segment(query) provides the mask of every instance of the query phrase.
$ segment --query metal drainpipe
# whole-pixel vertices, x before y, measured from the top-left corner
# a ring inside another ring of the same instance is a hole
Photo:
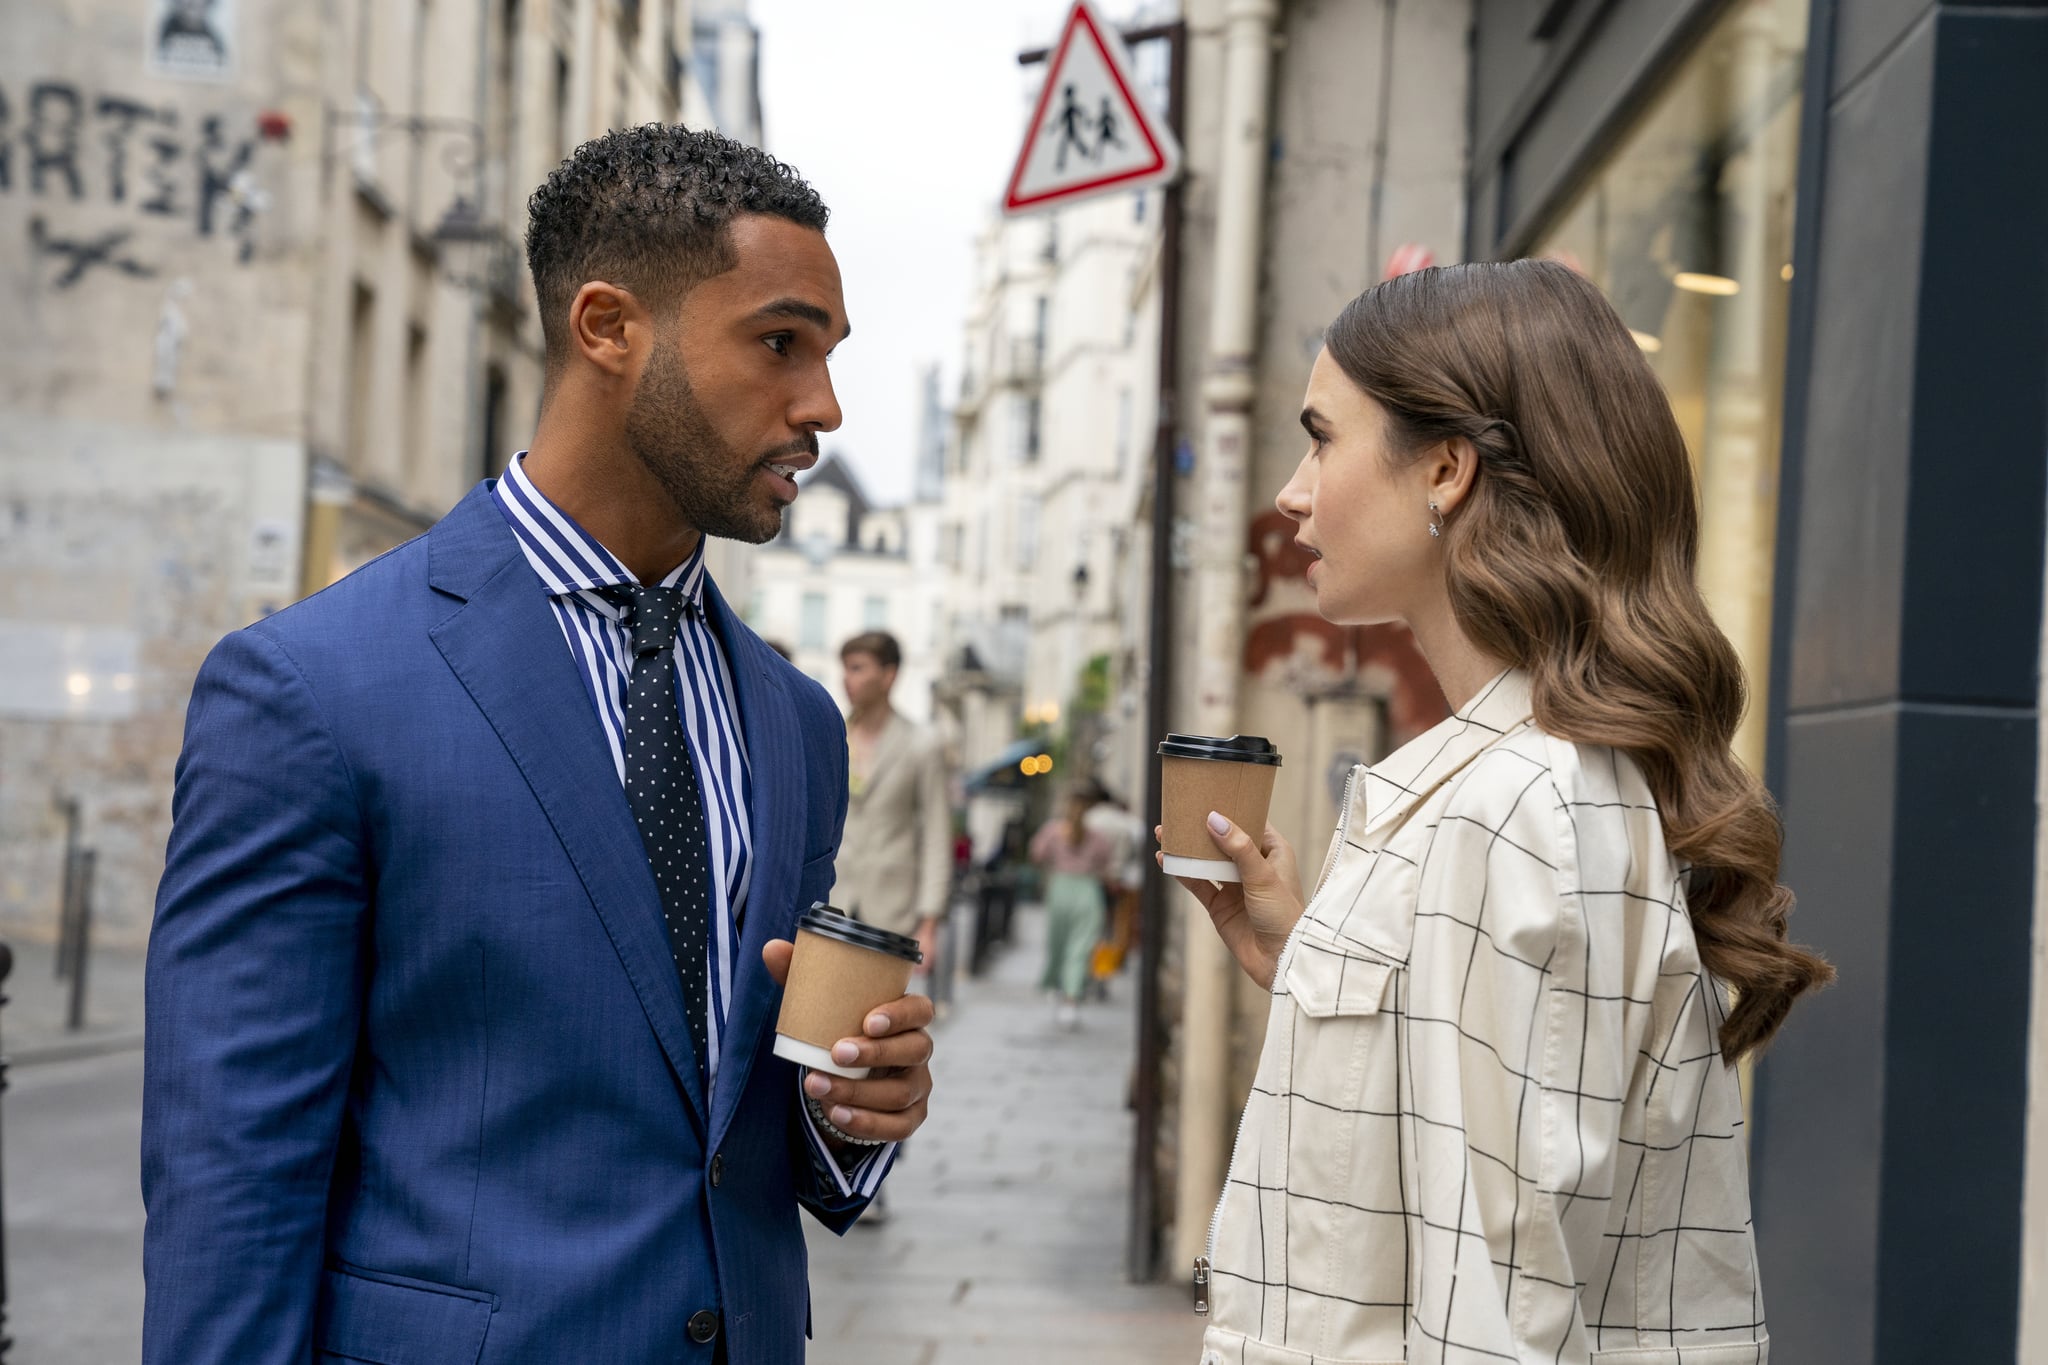
[[[1217,243],[1203,399],[1205,409],[1193,586],[1198,626],[1192,657],[1182,656],[1197,681],[1195,719],[1200,733],[1227,735],[1237,731],[1245,595],[1244,552],[1254,393],[1257,301],[1268,146],[1268,103],[1278,0],[1227,0],[1225,11],[1222,135],[1217,182]],[[1225,1178],[1233,963],[1196,902],[1183,897],[1187,923],[1182,1021],[1175,1253],[1182,1268],[1205,1252],[1210,1213]]]

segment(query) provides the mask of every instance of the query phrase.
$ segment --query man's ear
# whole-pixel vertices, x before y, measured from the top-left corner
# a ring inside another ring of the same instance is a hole
[[[645,306],[630,290],[607,282],[595,280],[583,283],[571,303],[569,317],[571,351],[609,377],[629,380],[636,377],[652,340],[652,319]]]

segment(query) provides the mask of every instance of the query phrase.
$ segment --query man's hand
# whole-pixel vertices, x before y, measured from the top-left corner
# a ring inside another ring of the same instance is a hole
[[[1248,834],[1221,815],[1212,812],[1208,818],[1209,832],[1217,847],[1235,864],[1242,879],[1240,883],[1216,883],[1204,879],[1174,878],[1208,910],[1215,928],[1242,968],[1263,987],[1271,989],[1281,953],[1305,907],[1294,850],[1270,823],[1256,846]],[[1155,826],[1155,838],[1163,837],[1163,828]]]
[[[933,1017],[932,1002],[924,996],[906,995],[870,1011],[864,1022],[864,1037],[843,1039],[833,1046],[832,1055],[839,1065],[872,1067],[867,1079],[856,1081],[813,1070],[804,1078],[806,1093],[821,1102],[832,1125],[851,1135],[894,1142],[907,1139],[925,1120],[932,1083],[928,1063],[934,1049],[927,1028]],[[772,940],[763,947],[763,962],[777,986],[785,985],[794,948],[790,940]]]

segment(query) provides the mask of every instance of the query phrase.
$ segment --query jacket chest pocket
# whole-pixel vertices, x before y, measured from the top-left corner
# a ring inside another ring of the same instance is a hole
[[[1401,1360],[1410,1220],[1404,1211],[1418,1206],[1403,1189],[1400,1056],[1407,971],[1405,964],[1337,936],[1313,919],[1302,924],[1281,977],[1294,1005],[1287,1098],[1285,1241],[1267,1248],[1286,1265],[1288,1284],[1319,1299],[1315,1315],[1290,1314],[1289,1345],[1308,1345],[1318,1359]]]
[[[1398,966],[1395,962],[1342,943],[1326,933],[1320,924],[1306,924],[1295,944],[1283,978],[1301,1013],[1318,1020],[1379,1014]]]
[[[1290,1065],[1283,1092],[1290,1096],[1290,1162],[1344,1145],[1357,1127],[1397,1107],[1394,1061],[1405,971],[1402,964],[1332,936],[1320,923],[1303,923],[1281,973],[1282,989],[1293,1001]]]

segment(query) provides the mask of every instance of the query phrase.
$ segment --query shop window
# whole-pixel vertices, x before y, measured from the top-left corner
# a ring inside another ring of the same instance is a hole
[[[1771,621],[1779,459],[1807,0],[1740,0],[1708,31],[1530,252],[1571,263],[1606,291],[1667,391],[1696,467],[1702,505],[1701,587],[1718,621],[1742,657],[1752,698],[1735,750],[1753,769],[1761,771]]]

